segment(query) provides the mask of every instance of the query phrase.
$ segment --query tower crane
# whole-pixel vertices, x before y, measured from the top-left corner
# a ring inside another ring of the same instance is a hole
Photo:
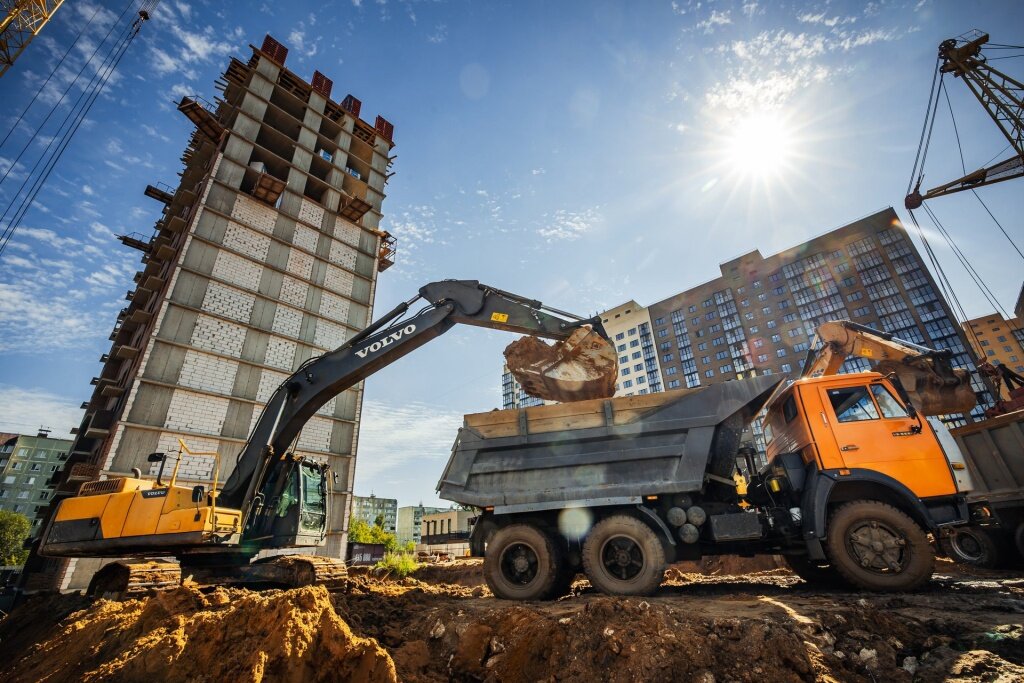
[[[937,74],[941,77],[933,81],[934,106],[930,106],[925,126],[928,136],[933,125],[939,97],[934,83],[947,73],[961,79],[982,105],[1007,140],[1013,152],[1008,158],[921,193],[924,157],[927,152],[927,137],[922,136],[922,147],[918,153],[921,168],[915,167],[915,172],[920,171],[914,190],[904,198],[907,210],[919,209],[925,200],[1024,176],[1024,84],[990,65],[981,48],[990,40],[989,34],[974,30],[960,37],[943,40],[938,49],[939,62]]]
[[[0,6],[5,12],[0,24],[0,77],[2,77],[26,47],[50,20],[59,7],[63,4],[64,0],[0,0]]]

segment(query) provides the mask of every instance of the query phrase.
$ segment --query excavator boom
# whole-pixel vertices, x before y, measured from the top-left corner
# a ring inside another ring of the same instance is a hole
[[[805,361],[801,377],[816,377],[836,374],[848,356],[864,358],[873,363],[877,372],[896,375],[914,406],[924,415],[941,415],[971,411],[978,401],[971,386],[969,371],[951,368],[949,360],[952,354],[947,350],[935,350],[896,338],[889,334],[849,321],[831,321],[819,325],[815,341]]]

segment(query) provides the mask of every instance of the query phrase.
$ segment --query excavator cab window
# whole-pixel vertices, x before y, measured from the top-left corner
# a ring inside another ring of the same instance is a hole
[[[302,504],[300,523],[305,529],[318,531],[324,528],[326,524],[326,489],[325,472],[317,468],[304,466],[299,468],[301,472]]]

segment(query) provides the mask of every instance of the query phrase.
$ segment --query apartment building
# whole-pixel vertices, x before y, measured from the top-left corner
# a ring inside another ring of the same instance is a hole
[[[1004,365],[1018,373],[1024,373],[1024,321],[1018,316],[1006,320],[1001,313],[992,313],[967,321],[962,325],[968,340],[978,357],[991,363]]]

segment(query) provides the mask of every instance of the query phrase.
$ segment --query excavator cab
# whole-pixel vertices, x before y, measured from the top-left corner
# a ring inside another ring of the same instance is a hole
[[[328,466],[305,459],[295,459],[287,467],[278,469],[270,479],[245,534],[246,538],[263,539],[269,536],[269,543],[262,544],[278,548],[319,546],[325,541],[329,515],[330,490]]]

